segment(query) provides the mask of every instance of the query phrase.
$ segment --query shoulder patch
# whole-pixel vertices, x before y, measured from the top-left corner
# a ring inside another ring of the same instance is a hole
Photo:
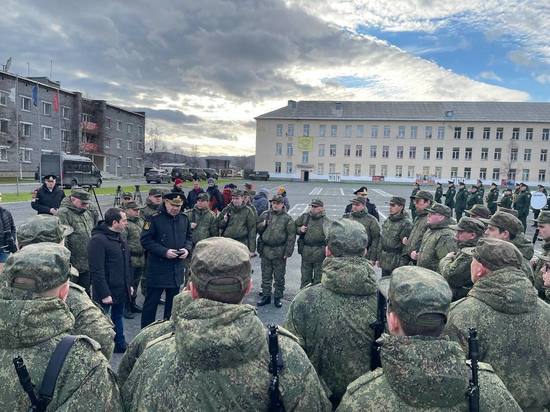
[[[80,293],[85,293],[85,289],[81,286],[73,282],[70,282],[70,289],[76,291]]]
[[[150,221],[148,220],[146,220],[143,226],[143,230],[149,230],[150,226]]]
[[[293,340],[297,343],[299,343],[299,338],[283,327],[282,326],[278,326],[278,333],[283,336],[287,337]]]
[[[77,341],[80,341],[85,342],[95,351],[99,351],[101,350],[101,346],[98,342],[91,338],[85,335],[74,335],[77,337]]]
[[[357,379],[348,385],[347,392],[350,394],[352,394],[364,386],[378,378],[383,376],[383,368],[377,368],[376,370],[368,372]]]
[[[152,346],[170,338],[176,334],[173,332],[171,332],[154,339],[148,343],[145,347],[145,349],[147,349]]]

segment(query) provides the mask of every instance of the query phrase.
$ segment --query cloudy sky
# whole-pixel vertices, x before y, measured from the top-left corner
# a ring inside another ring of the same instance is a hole
[[[184,152],[196,145],[201,154],[253,154],[255,146],[255,116],[283,106],[289,100],[457,100],[550,101],[550,3],[546,0],[464,0],[460,1],[436,0],[186,0],[132,1],[98,0],[91,2],[52,0],[2,0],[0,61],[13,57],[11,72],[26,75],[29,62],[31,76],[49,75],[53,59],[53,78],[61,81],[63,88],[83,91],[85,95],[127,107],[147,110],[149,129],[156,129],[169,145]]]

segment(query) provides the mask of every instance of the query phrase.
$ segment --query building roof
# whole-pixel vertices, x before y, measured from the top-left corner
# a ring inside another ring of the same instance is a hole
[[[449,121],[526,122],[550,122],[550,102],[459,102],[385,101],[295,101],[289,100],[287,106],[278,109],[258,116],[257,120],[270,119],[304,119],[313,120],[317,119],[346,120],[432,121]]]

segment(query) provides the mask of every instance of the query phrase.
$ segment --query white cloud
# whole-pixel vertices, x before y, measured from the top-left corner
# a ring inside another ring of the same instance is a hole
[[[550,74],[542,74],[535,77],[536,81],[542,84],[550,84]]]
[[[487,80],[491,80],[495,81],[502,82],[502,78],[492,71],[484,71],[479,74],[480,79],[481,78]]]

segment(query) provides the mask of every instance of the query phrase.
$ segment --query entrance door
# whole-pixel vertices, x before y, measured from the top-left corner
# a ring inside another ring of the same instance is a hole
[[[304,182],[308,182],[309,180],[309,171],[303,171],[303,180]]]

